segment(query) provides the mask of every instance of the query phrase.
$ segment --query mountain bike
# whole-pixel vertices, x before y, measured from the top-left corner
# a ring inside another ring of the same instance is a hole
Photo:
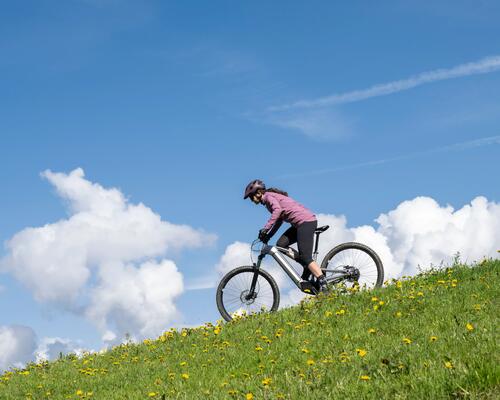
[[[268,254],[278,263],[293,282],[303,292],[315,296],[319,293],[316,279],[303,279],[287,260],[287,258],[297,261],[299,256],[298,251],[290,247],[285,248],[264,243],[257,239],[251,244],[251,253],[258,252],[257,262],[252,261],[253,265],[235,268],[226,274],[219,283],[216,293],[216,302],[220,313],[226,321],[231,321],[235,315],[246,315],[265,311],[275,311],[279,308],[280,296],[278,285],[274,279],[268,272],[261,268],[261,263]],[[346,290],[355,286],[360,289],[368,289],[382,286],[384,274],[382,261],[373,249],[363,244],[355,242],[346,242],[338,245],[328,252],[321,263],[320,267],[330,287],[337,284]],[[327,230],[330,226],[326,225],[316,229],[315,233],[313,259],[317,260],[320,234]],[[254,248],[262,243],[260,250]]]

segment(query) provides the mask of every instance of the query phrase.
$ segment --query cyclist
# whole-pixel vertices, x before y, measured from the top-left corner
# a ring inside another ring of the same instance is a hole
[[[310,276],[311,272],[317,279],[320,291],[325,291],[327,287],[326,279],[317,263],[313,260],[312,255],[315,228],[317,228],[317,220],[315,215],[309,210],[299,203],[288,196],[288,193],[275,188],[267,188],[262,180],[253,180],[247,185],[244,195],[244,199],[250,198],[256,204],[263,204],[271,213],[271,217],[265,225],[259,232],[258,238],[263,242],[267,243],[280,227],[284,221],[290,223],[292,226],[286,230],[278,240],[276,245],[280,247],[287,247],[297,242],[299,254],[299,258],[298,262],[303,266],[304,270],[301,278],[307,280]]]

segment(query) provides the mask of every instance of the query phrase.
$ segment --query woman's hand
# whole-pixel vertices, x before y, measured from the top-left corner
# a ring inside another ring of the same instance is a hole
[[[258,239],[262,241],[263,243],[267,244],[267,243],[269,239],[268,234],[267,236],[268,230],[266,229],[260,229],[258,235]]]

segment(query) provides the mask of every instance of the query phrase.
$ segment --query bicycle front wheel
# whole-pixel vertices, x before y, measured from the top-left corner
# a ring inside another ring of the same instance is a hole
[[[321,267],[328,282],[335,283],[343,283],[349,287],[358,285],[362,288],[368,289],[381,286],[383,282],[384,276],[383,264],[376,252],[369,247],[363,244],[355,242],[349,242],[341,244],[330,250],[322,262]]]
[[[275,281],[270,274],[263,270],[256,271],[254,267],[250,266],[243,266],[235,269],[226,274],[221,281],[217,289],[216,296],[217,307],[222,316],[226,321],[231,321],[235,315],[246,315],[266,311],[277,311],[280,299],[279,289]],[[251,283],[256,273],[258,274],[255,288],[253,296],[250,296]]]

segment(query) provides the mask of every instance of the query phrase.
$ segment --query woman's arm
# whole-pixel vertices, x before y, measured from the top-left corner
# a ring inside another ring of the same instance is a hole
[[[277,222],[279,220],[283,210],[278,200],[270,196],[265,199],[266,200],[272,210],[272,213],[270,218],[264,227],[264,229],[268,230],[272,228]]]
[[[280,218],[278,218],[278,219],[272,227],[270,231],[267,234],[268,239],[272,238],[273,235],[278,231],[281,226],[283,222],[284,221]]]

